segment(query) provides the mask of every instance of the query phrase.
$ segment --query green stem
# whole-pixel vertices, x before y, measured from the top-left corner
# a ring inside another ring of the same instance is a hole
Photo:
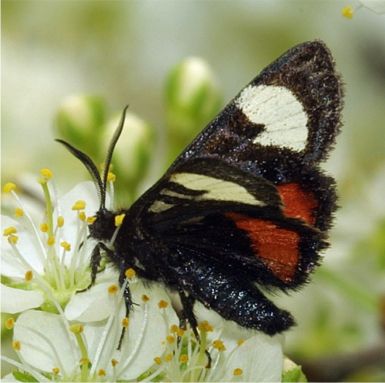
[[[86,346],[82,336],[81,333],[74,333],[75,336],[80,350],[82,363],[81,368],[81,380],[82,382],[86,382],[88,378],[89,370],[89,364],[87,361],[89,360]]]

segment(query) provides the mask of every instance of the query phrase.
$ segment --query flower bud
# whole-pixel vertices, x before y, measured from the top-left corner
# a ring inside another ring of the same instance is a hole
[[[178,154],[191,140],[218,112],[221,102],[221,98],[216,81],[209,66],[204,60],[194,57],[186,59],[171,70],[166,82],[166,114],[170,148],[170,157]]]
[[[67,98],[58,109],[56,116],[55,123],[57,132],[60,137],[69,142],[92,157],[99,158],[101,149],[100,142],[103,126],[105,119],[105,103],[103,99],[93,96],[75,95]]]
[[[120,138],[115,148],[112,161],[113,165],[113,172],[118,176],[115,185],[117,192],[117,197],[127,204],[127,198],[132,200],[135,196],[139,183],[145,176],[149,167],[151,158],[154,152],[155,142],[155,132],[152,126],[151,126],[133,113],[127,112],[123,130]],[[104,152],[107,148],[115,130],[118,125],[120,120],[120,116],[117,117],[108,122],[105,131],[103,140],[105,145]]]

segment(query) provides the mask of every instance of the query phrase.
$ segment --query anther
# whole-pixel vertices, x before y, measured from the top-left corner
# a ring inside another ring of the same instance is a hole
[[[75,324],[70,325],[69,329],[71,329],[69,330],[75,334],[79,334],[83,332],[84,328],[84,326],[83,325],[79,323],[75,323]]]
[[[218,339],[219,340],[214,340],[213,343],[213,347],[219,351],[225,351],[226,349],[225,345],[224,345],[223,341]]]
[[[147,302],[150,300],[149,296],[148,296],[145,294],[143,294],[141,298],[142,298],[142,301],[146,303]]]
[[[158,303],[158,307],[161,309],[167,308],[169,304],[168,302],[164,300],[160,300]]]
[[[30,282],[33,278],[33,272],[30,270],[29,270],[25,272],[25,274],[24,278],[26,282]]]
[[[244,339],[240,339],[237,341],[237,345],[240,346],[246,341]]]
[[[102,376],[100,377],[106,376],[106,371],[103,369],[99,369],[97,374],[99,375],[97,376]]]
[[[122,327],[127,328],[129,324],[129,319],[128,317],[124,317],[121,322]]]
[[[19,237],[15,235],[12,235],[8,236],[8,242],[12,245],[16,245],[18,241]]]
[[[166,338],[166,339],[169,344],[173,344],[175,341],[175,337],[171,335],[168,335]]]
[[[64,223],[64,217],[62,216],[58,216],[57,219],[57,227],[63,227]]]
[[[62,241],[60,244],[60,246],[64,248],[64,250],[68,252],[69,251],[71,250],[71,244],[66,241]]]
[[[354,10],[351,5],[346,5],[348,6],[343,7],[341,11],[342,14],[345,18],[352,19],[354,14]]]
[[[5,328],[9,330],[13,329],[15,321],[14,318],[10,317],[12,318],[8,318],[5,322]]]
[[[13,182],[10,182],[6,183],[3,187],[3,192],[6,193],[10,193],[10,192],[15,190],[16,188],[16,184],[12,183]]]
[[[48,224],[47,223],[44,223],[40,224],[40,230],[44,233],[48,232],[49,228]]]
[[[86,221],[86,215],[84,211],[79,211],[78,214],[79,219],[82,221]]]
[[[77,201],[76,201],[72,207],[72,210],[77,211],[84,210],[86,206],[86,202],[83,200],[79,200]]]
[[[40,173],[44,180],[47,181],[53,177],[53,173],[50,169],[46,168],[44,168],[40,170]]]
[[[200,331],[211,332],[213,331],[213,328],[211,324],[207,321],[203,321],[199,323],[198,328]]]
[[[115,284],[113,284],[109,286],[108,289],[108,293],[112,295],[115,295],[118,291],[118,286]]]
[[[170,354],[166,354],[164,357],[164,359],[166,362],[170,362],[172,360],[173,356],[173,354],[169,353]]]
[[[17,233],[17,229],[13,226],[8,226],[10,227],[5,228],[3,232],[3,236],[7,236]]]
[[[187,363],[188,361],[188,355],[184,354],[182,354],[179,359],[180,362],[183,363]]]
[[[155,357],[154,360],[155,363],[159,365],[162,363],[161,358],[159,357]]]
[[[91,225],[92,224],[96,221],[96,217],[94,216],[90,216],[86,218],[86,220],[87,224]]]
[[[15,215],[16,217],[20,217],[24,216],[24,210],[20,208],[16,207],[18,208],[15,208]]]
[[[127,279],[131,279],[135,277],[136,276],[136,272],[133,268],[129,268],[125,271],[125,275]]]
[[[109,171],[107,177],[107,181],[110,182],[115,182],[116,180],[116,176],[113,172]]]
[[[54,236],[50,236],[47,240],[47,245],[49,246],[53,246],[55,243],[55,238]]]
[[[52,372],[54,375],[58,375],[60,372],[60,368],[56,367],[54,367],[53,369],[52,367]]]
[[[115,226],[117,227],[121,226],[125,217],[125,213],[121,213],[123,214],[116,215],[115,218]]]
[[[119,362],[119,361],[115,359],[113,359],[111,360],[111,364],[114,368]]]
[[[240,368],[235,368],[233,371],[233,375],[236,376],[241,376],[243,374],[243,370]]]
[[[12,348],[16,351],[20,351],[21,347],[21,345],[20,341],[16,340],[12,342]]]

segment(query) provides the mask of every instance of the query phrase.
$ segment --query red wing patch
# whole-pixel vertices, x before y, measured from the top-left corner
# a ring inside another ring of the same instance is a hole
[[[287,217],[298,218],[303,220],[307,223],[311,225],[315,225],[315,218],[314,214],[315,210],[318,206],[318,202],[317,201],[312,193],[303,191],[300,186],[296,183],[289,183],[285,184],[279,185],[277,187],[278,190],[284,205],[284,213]]]
[[[299,260],[299,242],[300,238],[298,233],[287,229],[279,228],[277,225],[270,221],[252,218],[236,213],[229,213],[225,215],[234,221],[238,228],[246,232],[251,241],[253,250],[256,256],[261,259],[264,263],[274,274],[279,279],[286,283],[291,282],[295,274]]]

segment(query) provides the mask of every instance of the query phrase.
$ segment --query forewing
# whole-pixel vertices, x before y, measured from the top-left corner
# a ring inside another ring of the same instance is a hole
[[[282,204],[282,199],[279,189],[265,179],[243,171],[219,159],[190,159],[167,175],[137,202],[141,207],[141,225],[158,238],[173,252],[189,252],[206,261],[237,268],[241,274],[251,280],[284,288],[294,287],[303,282],[318,260],[318,253],[325,245],[319,231],[312,228],[312,201],[297,208],[296,216]]]

